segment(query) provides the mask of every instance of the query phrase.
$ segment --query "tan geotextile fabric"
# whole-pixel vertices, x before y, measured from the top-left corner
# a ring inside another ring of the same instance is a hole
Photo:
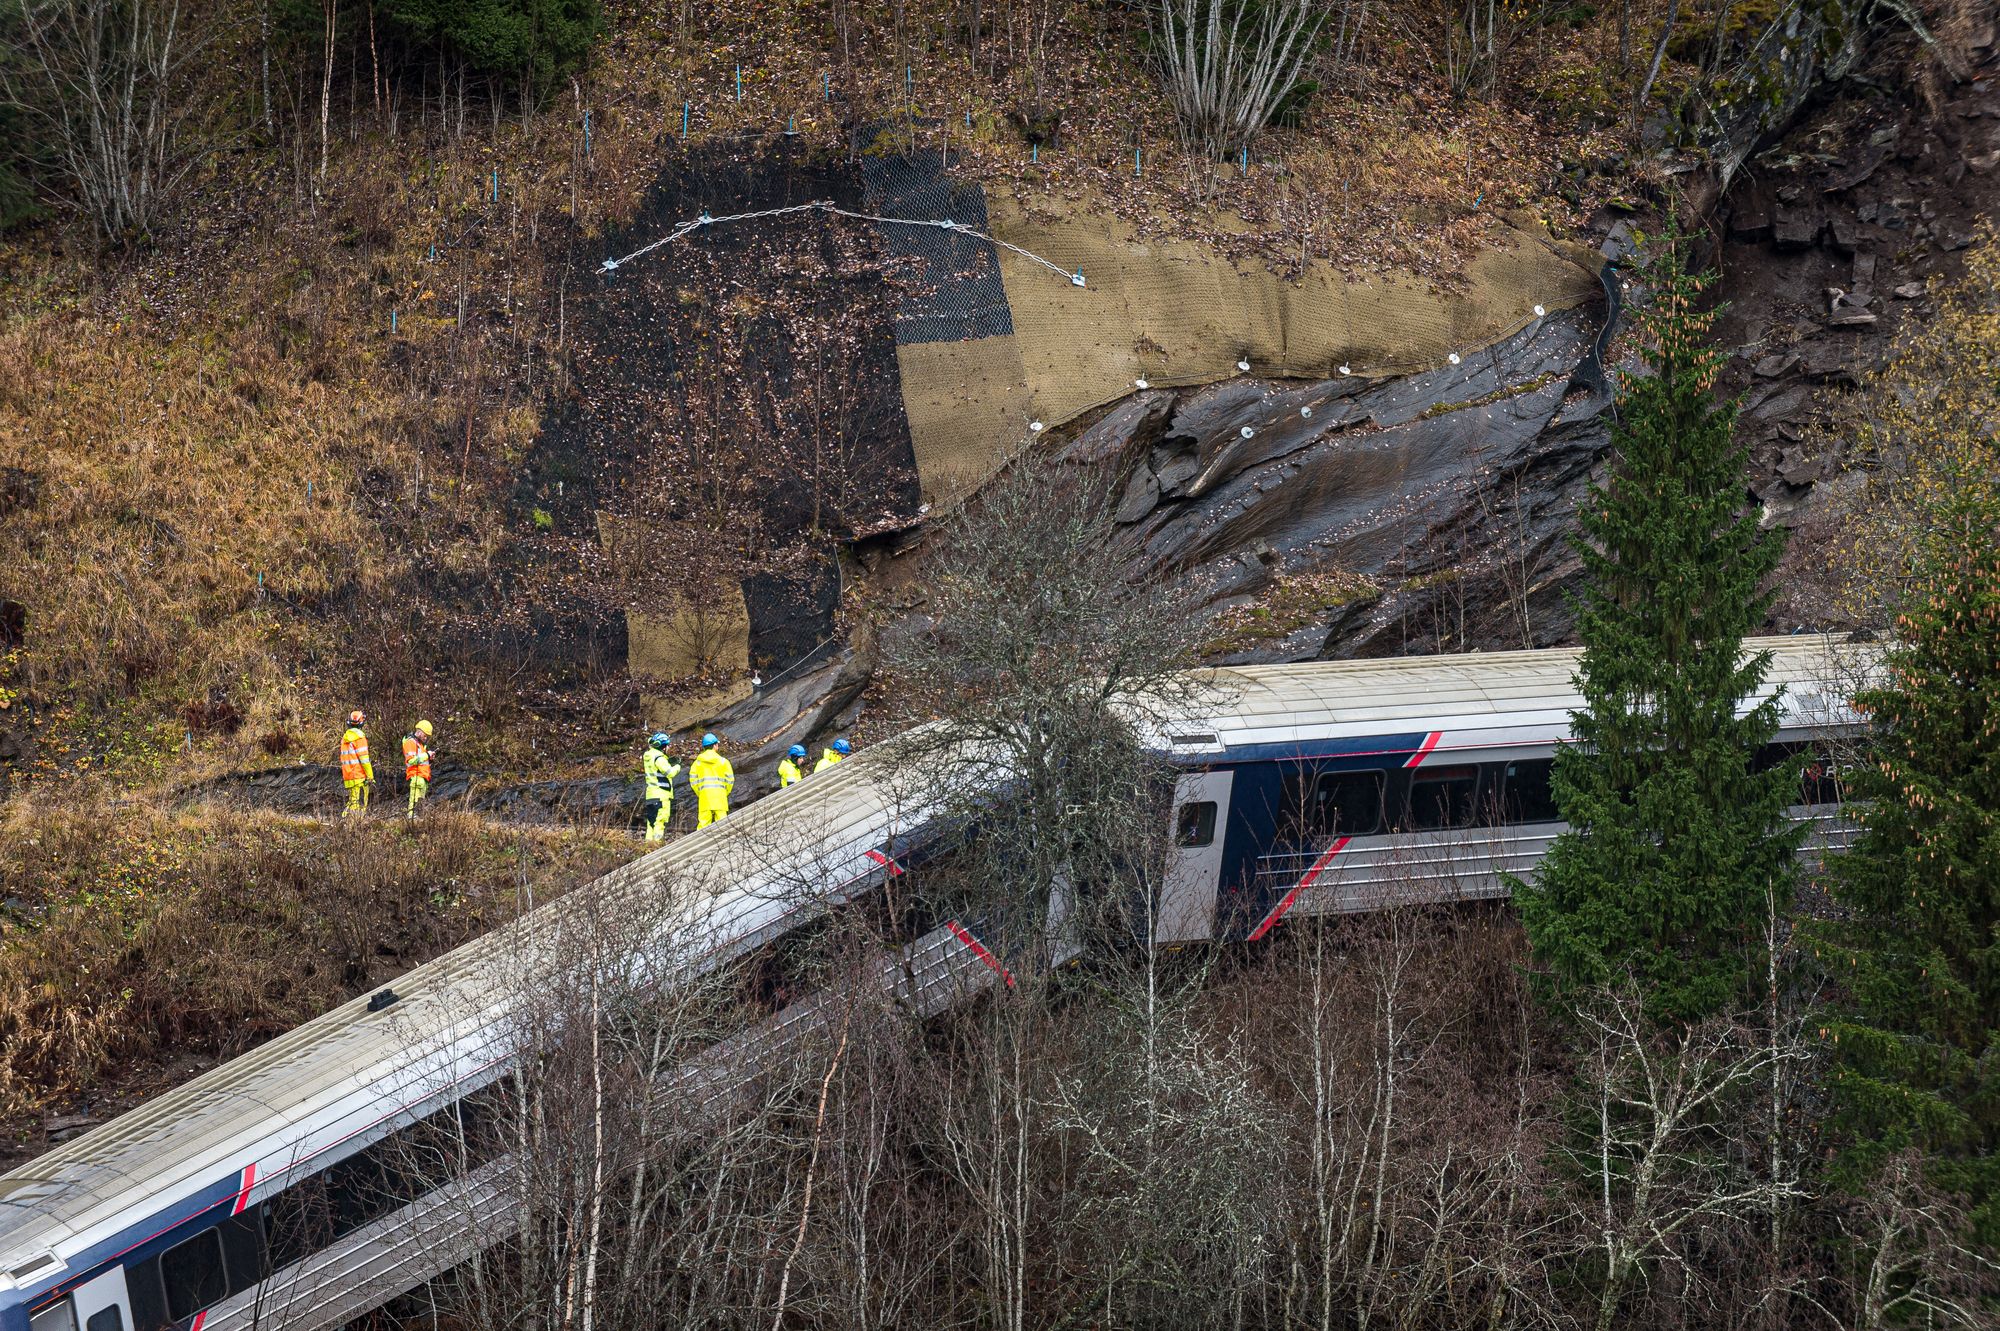
[[[1028,385],[1015,338],[1009,335],[962,341],[903,344],[898,346],[900,381],[922,492],[928,502],[961,497],[977,488],[1028,434],[1027,423],[1032,419]]]
[[[988,202],[992,234],[1086,277],[1081,289],[1011,251],[1000,250],[1001,272],[1012,314],[1013,336],[903,347],[898,351],[918,470],[926,500],[946,504],[962,497],[1030,440],[1029,421],[1058,424],[1131,391],[1135,380],[1180,387],[1229,378],[1245,360],[1254,374],[1330,378],[1345,364],[1357,375],[1419,372],[1507,336],[1533,321],[1535,304],[1552,311],[1582,302],[1598,288],[1594,268],[1533,232],[1495,219],[1490,246],[1475,256],[1450,291],[1408,275],[1372,274],[1353,278],[1324,265],[1293,282],[1257,264],[1236,262],[1195,241],[1145,241],[1105,212],[1028,213],[1012,198],[992,196]]]
[[[691,725],[749,694],[749,621],[740,586],[718,587],[716,604],[700,606],[682,603],[627,610],[628,668],[637,678],[665,683],[701,677],[723,677],[736,681],[720,688],[668,695],[641,688],[642,711],[655,729],[673,731]]]

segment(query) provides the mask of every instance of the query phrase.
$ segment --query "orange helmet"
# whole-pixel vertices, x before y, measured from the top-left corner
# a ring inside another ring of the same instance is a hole
[[[350,723],[357,725],[362,724],[365,720],[364,714],[361,710],[357,709],[350,714]]]

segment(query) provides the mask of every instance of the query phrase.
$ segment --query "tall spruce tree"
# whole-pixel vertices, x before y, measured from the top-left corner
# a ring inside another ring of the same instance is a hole
[[[1937,518],[1881,684],[1856,700],[1874,722],[1877,743],[1848,779],[1863,834],[1833,867],[1832,882],[1842,916],[1822,929],[1833,979],[1847,999],[1827,1030],[1835,1051],[1836,1134],[1846,1145],[1842,1167],[1851,1183],[1864,1186],[1886,1155],[1912,1147],[1927,1154],[1932,1181],[1967,1196],[1976,1238],[2000,1245],[2000,493],[1990,475],[1962,475]]]
[[[1577,680],[1584,703],[1554,769],[1555,800],[1570,829],[1553,844],[1533,885],[1516,885],[1516,903],[1536,954],[1566,997],[1628,977],[1640,983],[1651,1017],[1688,1022],[1723,1009],[1744,994],[1767,892],[1783,887],[1797,837],[1783,813],[1796,796],[1798,772],[1787,765],[1759,772],[1753,760],[1777,728],[1776,700],[1737,713],[1764,681],[1769,655],[1742,658],[1742,638],[1765,618],[1769,597],[1759,589],[1780,556],[1780,539],[1744,510],[1745,449],[1734,442],[1735,403],[1715,400],[1713,383],[1725,356],[1709,344],[1714,313],[1700,307],[1707,279],[1687,271],[1678,235],[1668,235],[1647,270],[1653,299],[1640,321],[1652,374],[1622,383],[1609,480],[1591,490],[1580,515],[1583,586],[1574,603],[1583,653]]]

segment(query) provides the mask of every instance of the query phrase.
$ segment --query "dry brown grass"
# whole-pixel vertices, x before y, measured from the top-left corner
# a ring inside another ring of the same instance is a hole
[[[226,1057],[275,1035],[511,917],[524,879],[541,900],[597,876],[631,855],[631,842],[616,834],[506,830],[469,816],[440,812],[411,824],[386,819],[346,825],[213,808],[164,813],[137,807],[90,809],[16,800],[0,825],[0,876],[11,902],[0,922],[0,1122],[19,1124],[77,1092],[118,1091],[124,1082],[154,1076],[163,1056]]]
[[[351,395],[279,370],[255,343],[163,342],[130,327],[90,319],[25,316],[0,329],[0,462],[39,473],[38,500],[0,525],[0,559],[27,611],[31,649],[21,660],[24,685],[130,697],[150,690],[168,700],[223,684],[257,732],[282,728],[297,715],[281,620],[325,610],[341,597],[380,586],[390,560],[354,504],[354,471],[369,456],[395,457]]]

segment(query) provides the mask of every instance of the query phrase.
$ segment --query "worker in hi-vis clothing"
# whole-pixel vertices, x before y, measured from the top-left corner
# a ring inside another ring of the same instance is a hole
[[[681,772],[681,767],[669,756],[670,738],[665,732],[656,732],[650,738],[642,762],[644,789],[645,840],[650,843],[662,841],[672,813],[673,781]]]
[[[822,751],[822,755],[814,769],[815,773],[826,769],[844,760],[851,752],[851,746],[848,740],[840,736],[832,742],[831,746]]]
[[[348,728],[340,738],[339,763],[347,801],[341,817],[357,816],[365,813],[374,776],[365,733],[365,717],[363,711],[355,710],[350,715]]]
[[[689,783],[697,798],[698,806],[697,828],[705,827],[727,815],[730,792],[734,782],[733,766],[719,751],[719,741],[713,733],[706,733],[701,740],[701,752],[689,768]]]
[[[429,720],[419,720],[411,733],[403,739],[402,744],[408,793],[406,818],[413,818],[416,806],[426,796],[432,772],[432,757],[429,744],[434,732]]]
[[[805,773],[800,765],[807,756],[807,752],[803,745],[794,744],[788,749],[786,757],[777,765],[781,790],[803,779]]]

